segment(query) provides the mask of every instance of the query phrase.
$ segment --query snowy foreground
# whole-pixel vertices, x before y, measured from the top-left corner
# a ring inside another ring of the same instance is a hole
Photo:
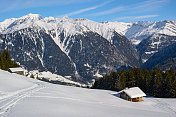
[[[130,102],[119,98],[116,94],[116,92],[110,91],[89,89],[73,87],[69,86],[57,85],[51,84],[33,79],[14,74],[11,74],[7,72],[0,70],[0,117],[176,117],[176,99],[170,99],[148,98],[144,98],[144,102]]]

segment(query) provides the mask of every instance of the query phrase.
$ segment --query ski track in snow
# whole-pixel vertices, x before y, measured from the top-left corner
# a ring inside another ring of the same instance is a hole
[[[147,99],[150,100],[150,101],[155,103],[155,105],[153,105],[154,107],[159,108],[163,110],[171,113],[176,116],[176,110],[172,108],[169,104],[156,98],[151,98],[153,99]]]
[[[0,109],[0,117],[3,117],[4,114],[8,112],[9,109],[15,106],[18,102],[34,93],[46,87],[42,84],[41,83],[37,83],[30,87],[22,90],[17,91],[7,95],[8,96],[4,96],[1,100],[0,98],[0,106],[1,104]]]

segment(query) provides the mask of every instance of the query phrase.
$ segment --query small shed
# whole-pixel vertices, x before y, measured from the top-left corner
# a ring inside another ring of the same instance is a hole
[[[136,102],[142,101],[143,96],[147,96],[146,95],[139,87],[134,87],[130,88],[126,88],[123,90],[119,92],[120,96],[120,98],[122,98],[129,101]]]
[[[18,68],[10,68],[7,70],[11,73],[14,73],[22,75],[24,75],[24,69],[20,67],[16,67]]]

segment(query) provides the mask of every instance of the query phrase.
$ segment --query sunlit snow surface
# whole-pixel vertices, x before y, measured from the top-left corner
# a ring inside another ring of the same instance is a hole
[[[80,88],[68,86],[58,85],[51,84],[33,79],[24,77],[19,75],[13,74],[0,70],[0,117],[60,117],[118,117],[116,116],[123,117],[176,117],[176,99],[170,99],[148,98],[144,98],[144,102],[131,102],[123,100],[118,97],[116,92],[111,91],[90,89]]]
[[[80,84],[82,83],[75,82],[71,80],[71,76],[63,76],[65,77],[55,74],[54,74],[48,71],[40,72],[37,70],[32,70],[34,71],[30,71],[28,77],[30,77],[31,73],[32,75],[33,73],[35,80],[38,76],[40,80],[41,79],[44,78],[50,81],[58,81],[68,83],[74,85],[80,86],[81,87],[82,86],[83,87],[87,86],[84,84]]]

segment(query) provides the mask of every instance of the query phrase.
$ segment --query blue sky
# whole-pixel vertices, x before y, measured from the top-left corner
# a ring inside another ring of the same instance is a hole
[[[0,22],[8,18],[17,18],[30,13],[37,14],[39,14],[44,17],[52,16],[53,17],[60,17],[67,16],[71,18],[85,18],[99,22],[108,21],[132,22],[141,21],[153,21],[172,20],[176,20],[176,0],[0,0]]]

